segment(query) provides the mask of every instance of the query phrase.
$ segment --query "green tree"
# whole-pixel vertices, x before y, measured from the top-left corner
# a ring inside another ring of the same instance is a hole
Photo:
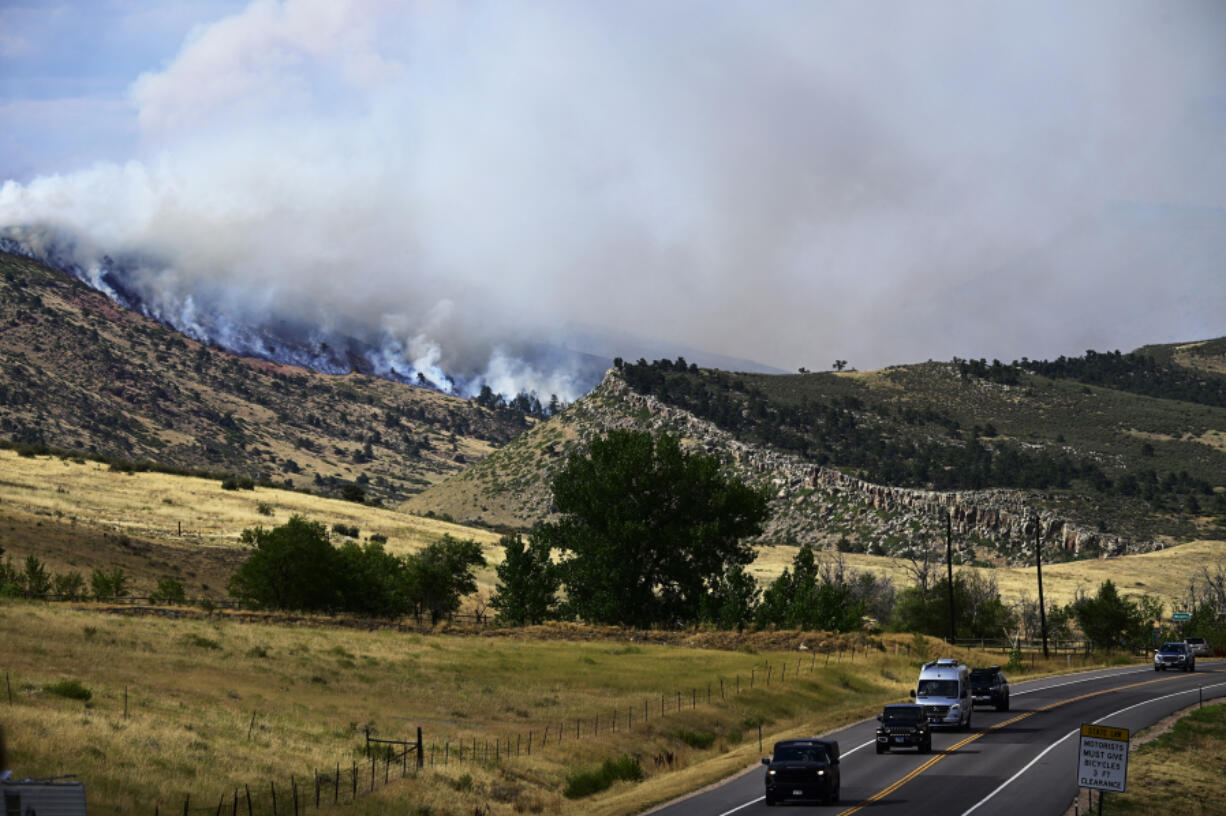
[[[22,578],[25,597],[43,597],[51,592],[52,580],[44,565],[35,555],[29,554],[25,562],[25,569]]]
[[[61,574],[57,574],[53,580],[53,592],[63,600],[74,601],[83,599],[85,595],[85,580],[80,572],[74,570]]]
[[[336,580],[339,608],[355,613],[380,617],[393,617],[405,614],[410,610],[409,600],[404,591],[404,578],[407,568],[405,560],[385,551],[383,540],[372,539],[363,545],[353,540],[346,540],[336,552]]]
[[[1120,648],[1138,648],[1148,644],[1150,623],[1155,602],[1152,598],[1144,604],[1122,597],[1111,579],[1102,583],[1095,597],[1080,597],[1073,602],[1073,614],[1080,628],[1094,648],[1110,651]],[[1160,603],[1157,608],[1157,616],[1161,614]]]
[[[97,601],[110,601],[125,597],[128,593],[127,582],[127,576],[121,567],[115,567],[108,570],[94,568],[91,574],[90,583],[93,596]]]
[[[163,577],[159,581],[155,590],[149,599],[154,603],[179,604],[185,604],[187,601],[185,585],[180,580],[170,577]]]
[[[496,610],[499,621],[515,625],[538,624],[554,616],[557,604],[557,594],[560,584],[559,570],[552,560],[549,546],[533,536],[526,547],[520,534],[503,535],[499,543],[504,547],[504,559],[496,568],[498,583],[490,604]]]
[[[471,539],[459,540],[445,534],[442,540],[432,543],[421,552],[407,558],[404,582],[406,595],[419,621],[428,613],[432,624],[437,624],[441,619],[458,611],[462,597],[476,591],[477,586],[473,568],[487,565],[479,544]]]
[[[979,573],[963,571],[954,575],[955,620],[957,635],[963,638],[1006,638],[1016,625],[1015,615],[1001,600],[995,579],[982,577]],[[937,637],[947,637],[949,630],[949,584],[947,578],[940,578],[926,589],[918,585],[901,590],[893,612],[891,626],[895,631],[916,632]]]
[[[269,530],[259,527],[244,530],[240,537],[241,542],[253,548],[249,558],[231,577],[228,588],[232,597],[258,608],[289,609],[307,611],[320,611],[335,608],[339,601],[336,583],[338,560],[323,523],[310,521],[295,514],[285,524]]]
[[[766,589],[757,617],[759,625],[773,624],[778,627],[843,632],[858,629],[866,609],[863,600],[857,597],[842,568],[823,569],[810,544],[804,543],[794,557],[791,570],[787,569]]]
[[[747,572],[743,565],[737,564],[713,582],[709,593],[703,597],[700,608],[700,620],[713,623],[721,629],[741,629],[754,620],[759,607],[761,592],[755,578]]]
[[[659,623],[675,624],[699,619],[703,599],[732,568],[750,563],[754,552],[742,540],[760,532],[768,511],[765,494],[724,475],[715,456],[683,452],[675,436],[616,429],[592,442],[585,453],[573,453],[552,481],[554,504],[561,516],[558,521],[542,525],[537,533],[545,544],[566,554],[561,568],[571,614],[589,622],[647,627]]]

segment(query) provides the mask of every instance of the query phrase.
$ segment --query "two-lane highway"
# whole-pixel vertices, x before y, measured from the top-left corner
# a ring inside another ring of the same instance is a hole
[[[1044,816],[1064,813],[1076,794],[1077,738],[1081,723],[1098,723],[1127,728],[1133,733],[1194,702],[1226,694],[1226,662],[1201,661],[1196,673],[1156,672],[1148,665],[1095,671],[1012,684],[1011,711],[1000,713],[989,707],[976,708],[970,731],[936,731],[931,756],[902,751],[879,755],[874,750],[875,720],[867,720],[826,736],[839,740],[841,750],[841,801],[838,805],[814,806],[821,813],[849,815],[855,813],[928,814],[938,805],[942,813],[1017,816]],[[652,812],[661,816],[745,816],[780,813],[764,803],[762,769],[757,766],[715,788],[669,804]]]

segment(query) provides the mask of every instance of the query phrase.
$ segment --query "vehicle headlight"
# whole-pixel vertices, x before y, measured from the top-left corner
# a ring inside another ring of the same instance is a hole
[[[955,713],[959,711],[960,711],[960,705],[958,704],[953,704],[950,708],[950,713]]]
[[[768,776],[774,776],[776,775],[776,771],[774,769],[770,769],[766,772]]]
[[[820,777],[825,775],[825,770],[821,769],[820,769],[816,771],[816,775]]]

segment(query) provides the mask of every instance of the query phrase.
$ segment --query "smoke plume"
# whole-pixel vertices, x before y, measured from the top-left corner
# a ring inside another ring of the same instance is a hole
[[[698,349],[786,368],[825,368],[836,356],[862,368],[927,358],[1044,356],[1226,334],[1226,253],[1226,14],[1219,3],[1061,2],[883,4],[848,2],[404,3],[258,0],[239,13],[198,27],[171,62],[141,75],[130,86],[141,140],[131,159],[2,185],[0,224],[28,246],[56,247],[97,282],[120,281],[150,312],[186,331],[266,353],[269,345],[321,367],[347,365],[335,338],[357,342],[369,368],[471,392],[486,384],[504,393],[527,389],[572,399],[591,384],[591,360],[571,351],[613,357],[619,348],[579,348],[568,326],[603,327],[651,338],[663,355]]]

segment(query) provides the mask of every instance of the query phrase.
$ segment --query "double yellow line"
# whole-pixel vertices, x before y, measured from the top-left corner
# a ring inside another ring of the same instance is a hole
[[[1088,693],[1048,704],[995,724],[984,730],[969,736],[930,758],[921,765],[880,791],[868,797],[855,805],[840,812],[838,816],[849,816],[895,792],[907,783],[917,777],[948,756],[990,732],[1016,723],[1038,713],[1048,711],[1075,702],[1118,691],[1145,686],[1179,678],[1173,677],[1162,677],[1157,679],[1139,682]]]

